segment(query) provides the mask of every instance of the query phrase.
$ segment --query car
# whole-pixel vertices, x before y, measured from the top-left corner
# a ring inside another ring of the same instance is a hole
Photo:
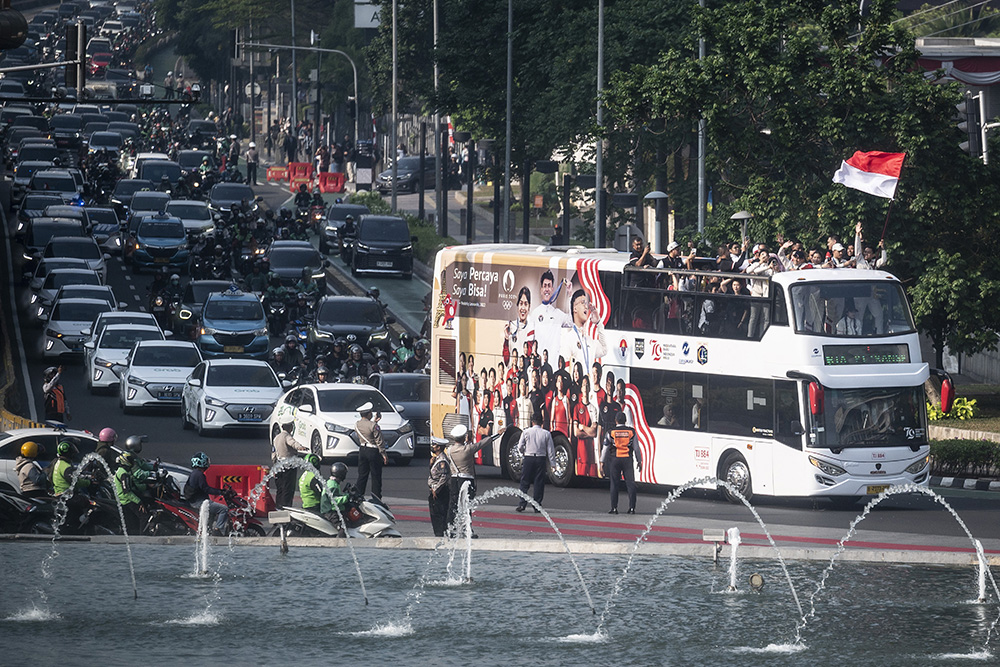
[[[17,223],[15,232],[15,236],[19,236],[23,235],[27,222],[33,218],[43,216],[46,207],[52,205],[62,205],[62,200],[60,196],[50,195],[43,193],[32,193],[24,198],[18,208],[16,218]]]
[[[415,435],[415,450],[429,455],[431,431],[430,426],[430,376],[420,373],[381,373],[372,376],[370,384],[380,391],[413,426]]]
[[[85,233],[89,234],[92,229],[88,211],[85,207],[71,206],[63,204],[48,206],[43,212],[43,216],[65,220],[78,220]]]
[[[303,267],[309,269],[313,278],[318,282],[320,296],[326,293],[326,274],[325,269],[330,264],[328,260],[324,260],[315,247],[309,241],[281,240],[275,240],[269,248],[264,258],[269,262],[270,272],[279,276],[282,285],[292,286],[301,280]]]
[[[156,325],[114,324],[105,327],[98,338],[84,343],[84,364],[87,374],[87,386],[91,393],[117,389],[121,380],[118,375],[126,358],[136,343],[150,340],[161,341],[165,339],[162,330]]]
[[[188,123],[185,133],[188,145],[193,149],[198,149],[204,147],[214,150],[218,129],[213,121],[193,119]]]
[[[410,192],[415,193],[423,189],[434,189],[436,180],[435,161],[433,156],[424,157],[424,169],[421,173],[421,157],[415,156],[399,157],[396,169],[397,173],[397,192]],[[379,192],[384,194],[392,191],[392,169],[390,168],[378,174],[376,184]]]
[[[123,136],[125,139],[133,141],[139,137],[141,133],[137,123],[126,120],[111,120],[108,125],[107,131],[112,132],[116,132]],[[111,112],[107,115],[112,118]],[[129,117],[125,116],[126,119]]]
[[[130,164],[130,167],[132,178],[138,178],[137,174],[142,162],[149,160],[169,160],[169,156],[165,153],[153,152],[140,152],[135,155]]]
[[[379,390],[368,385],[348,383],[328,383],[315,385],[303,385],[290,390],[279,399],[270,419],[269,433],[274,436],[284,423],[290,420],[294,422],[294,438],[301,443],[308,443],[309,451],[325,462],[356,460],[360,443],[354,427],[359,418],[358,407],[370,401],[374,412],[382,414],[379,423],[389,460],[407,466],[414,456],[414,428]]]
[[[125,324],[158,326],[155,318],[152,314],[143,312],[110,311],[99,314],[89,326],[80,332],[85,336],[85,343],[92,341],[99,337],[104,328],[113,324]]]
[[[329,206],[327,212],[327,224],[319,240],[319,249],[321,253],[328,254],[336,250],[339,251],[341,242],[339,230],[343,226],[348,215],[352,216],[356,222],[361,216],[371,213],[367,206],[356,204],[340,204],[334,203]]]
[[[211,212],[205,202],[194,200],[172,200],[166,206],[166,213],[181,220],[189,236],[206,233],[214,230],[214,220]]]
[[[182,391],[181,408],[182,425],[186,428],[195,427],[200,436],[218,430],[267,426],[275,404],[285,388],[269,364],[263,361],[250,359],[208,359],[197,365],[185,383]]]
[[[15,466],[16,459],[20,456],[22,445],[27,442],[34,442],[44,449],[44,454],[41,450],[38,456],[39,463],[45,468],[56,455],[56,448],[61,439],[68,437],[76,438],[81,457],[96,450],[98,438],[92,433],[86,431],[50,428],[26,428],[0,432],[0,489],[20,491],[20,483]]]
[[[37,280],[32,280],[31,289],[25,293],[25,301],[21,306],[30,313],[32,308],[36,309],[43,303],[51,304],[57,291],[65,285],[91,285],[98,286],[102,284],[98,275],[87,266],[80,268],[53,268],[45,273],[45,277],[36,285]],[[55,258],[54,261],[58,262],[63,258]],[[50,260],[42,260],[39,264],[43,263]]]
[[[99,52],[91,54],[88,58],[88,67],[90,76],[102,76],[113,59],[113,54],[106,52]]]
[[[209,206],[212,211],[221,215],[224,221],[229,219],[232,204],[240,204],[244,201],[251,202],[255,199],[253,191],[248,185],[234,183],[216,183],[209,192]]]
[[[321,298],[317,305],[315,319],[309,324],[308,337],[310,345],[319,350],[329,347],[335,339],[342,337],[366,347],[387,349],[389,345],[389,325],[395,323],[395,318],[386,315],[384,310],[375,298],[368,296],[357,296],[337,295]]]
[[[213,168],[218,167],[213,154],[207,150],[199,150],[190,149],[177,151],[176,161],[181,168],[182,174],[186,177],[190,176],[192,173],[197,172],[205,157],[209,157],[209,163]]]
[[[166,160],[158,160],[148,159],[139,163],[137,170],[137,178],[146,179],[151,181],[159,185],[162,181],[164,175],[170,182],[171,187],[176,186],[179,178],[181,177],[181,169],[177,162]]]
[[[93,135],[106,132],[108,127],[108,121],[104,120],[105,121],[93,121],[85,123],[82,131],[83,139],[88,145],[88,151]]]
[[[267,319],[260,299],[255,295],[231,288],[223,292],[210,294],[206,300],[202,313],[202,323],[198,343],[204,357],[209,358],[224,356],[247,356],[263,360],[269,352],[269,341]]]
[[[50,258],[40,260],[32,273],[23,276],[31,291],[36,292],[41,289],[49,273],[58,269],[81,269],[93,273],[95,282],[92,284],[99,284],[99,276],[91,271],[88,264],[83,260],[72,258]]]
[[[377,215],[363,215],[358,223],[358,234],[353,246],[351,257],[351,273],[356,276],[361,272],[372,273],[398,273],[406,279],[412,279],[413,265],[413,242],[407,222],[400,217]]]
[[[136,343],[119,368],[119,404],[125,414],[139,408],[156,407],[180,407],[182,390],[193,369],[203,362],[203,358],[195,343],[188,341],[158,340],[147,340]]]
[[[42,257],[65,257],[82,259],[86,261],[92,270],[98,273],[102,282],[106,282],[107,274],[107,260],[111,259],[110,255],[102,253],[94,238],[65,237],[55,236],[50,238],[42,253]]]
[[[117,156],[121,152],[124,145],[124,137],[119,133],[105,129],[100,131],[96,131],[90,134],[88,141],[88,151],[92,153],[103,149]]]
[[[101,313],[115,309],[103,299],[65,299],[54,302],[50,313],[43,315],[46,321],[45,334],[41,339],[42,354],[44,358],[57,357],[69,354],[83,354],[83,344],[85,337],[81,332]]]
[[[133,194],[129,203],[129,210],[131,214],[142,212],[161,212],[165,210],[167,204],[171,199],[168,193],[152,190],[144,191],[138,191]]]
[[[172,328],[173,332],[188,338],[194,338],[201,323],[201,317],[205,302],[211,293],[219,293],[227,290],[231,285],[231,281],[213,280],[192,280],[185,286],[180,305],[176,310],[173,317]]]
[[[25,260],[30,261],[40,256],[51,239],[55,237],[84,237],[84,230],[79,221],[67,219],[56,219],[43,216],[30,218],[21,234],[19,234]]]
[[[60,149],[56,147],[54,143],[40,143],[36,141],[31,141],[25,144],[22,138],[22,142],[16,153],[16,164],[20,164],[24,162],[47,162],[54,163],[60,159]]]
[[[74,114],[57,114],[50,119],[50,135],[56,142],[57,147],[63,150],[67,150],[76,151],[82,146],[82,138],[83,120],[82,116]]]
[[[36,305],[37,309],[33,314],[35,318],[42,319],[42,315],[51,308],[52,304],[62,299],[79,298],[87,298],[104,300],[113,308],[127,308],[127,303],[117,301],[113,289],[107,285],[91,285],[67,284],[59,288],[51,299],[47,301],[41,297]]]
[[[23,199],[27,192],[32,176],[39,171],[45,171],[54,168],[55,163],[51,161],[37,160],[26,160],[18,162],[12,173],[11,194],[12,202],[15,204]],[[58,203],[63,204],[61,196]]]
[[[120,219],[124,220],[130,211],[131,200],[134,194],[141,191],[153,191],[155,188],[154,184],[150,181],[142,179],[121,179],[116,184],[111,195],[111,202],[118,213]]]
[[[107,252],[120,252],[122,247],[120,234],[121,222],[115,208],[86,207],[91,224],[91,231],[95,240]]]
[[[164,266],[177,271],[187,271],[190,254],[185,227],[180,219],[164,214],[157,214],[143,220],[138,226],[130,240],[135,244],[131,256],[133,273],[138,273],[145,268],[157,269]]]
[[[77,187],[76,181],[68,171],[60,169],[49,169],[42,171],[36,171],[29,180],[28,191],[35,192],[43,192],[60,195],[64,203],[81,206],[85,203]]]

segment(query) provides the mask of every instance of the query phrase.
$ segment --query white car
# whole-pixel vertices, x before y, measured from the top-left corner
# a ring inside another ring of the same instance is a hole
[[[48,311],[55,302],[59,300],[73,298],[88,298],[105,300],[114,308],[127,308],[127,303],[116,299],[113,289],[107,285],[87,285],[71,284],[60,287],[51,300],[39,299],[34,311],[28,313],[40,321],[43,314]]]
[[[371,402],[375,412],[382,413],[379,423],[389,459],[406,466],[413,458],[415,437],[412,426],[380,391],[371,386],[349,383],[326,383],[328,384],[302,385],[284,394],[279,400],[270,421],[270,434],[275,435],[281,424],[291,419],[295,422],[294,438],[325,462],[357,458],[360,443],[354,425],[360,418],[357,408],[367,402]]]
[[[161,406],[178,406],[181,402],[182,390],[193,369],[202,363],[202,357],[195,343],[188,341],[147,340],[136,344],[120,368],[120,380],[119,405],[126,414],[137,408]]]
[[[55,294],[64,285],[102,285],[99,274],[87,268],[58,268],[49,271],[36,288],[33,280],[31,290],[24,293],[23,308],[32,320],[38,316],[37,308],[44,304],[51,304],[54,300]]]
[[[159,326],[153,314],[140,312],[111,311],[99,314],[89,326],[80,332],[86,337],[84,342],[94,341],[100,335],[104,328],[113,324],[122,324]],[[166,337],[171,333],[164,333]]]
[[[102,283],[106,283],[107,273],[107,260],[111,259],[110,255],[102,252],[96,241],[89,237],[52,237],[44,249],[42,254],[43,258],[58,257],[65,257],[83,259],[88,263],[89,268],[99,275]]]
[[[181,220],[188,235],[198,233],[204,233],[212,231],[214,227],[214,220],[206,202],[195,200],[172,200],[166,204],[166,213]]]
[[[266,426],[274,406],[284,389],[273,369],[264,361],[248,359],[220,359],[205,360],[195,368],[183,387],[181,404],[182,424],[185,428],[196,427],[200,436],[210,431],[229,429]]]
[[[82,299],[65,299],[55,302],[50,313],[42,315],[45,320],[45,335],[41,337],[42,354],[44,358],[57,357],[68,354],[83,354],[83,344],[85,337],[81,332],[101,313],[113,310],[112,306],[105,300],[80,298]]]
[[[164,340],[164,334],[158,326],[126,324],[115,324],[105,327],[98,338],[84,343],[84,365],[88,372],[87,385],[91,393],[115,389],[121,383],[118,374],[130,351],[137,342],[149,340]]]
[[[0,434],[0,489],[20,490],[20,484],[15,467],[15,460],[20,454],[21,446],[28,441],[32,441],[44,448],[44,453],[39,453],[38,460],[44,466],[56,456],[56,447],[62,437],[72,437],[77,439],[80,456],[93,452],[97,445],[97,436],[85,431],[47,428],[12,429]]]

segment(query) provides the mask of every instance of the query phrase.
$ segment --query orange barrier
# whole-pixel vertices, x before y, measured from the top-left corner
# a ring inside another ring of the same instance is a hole
[[[289,177],[289,191],[293,194],[297,192],[300,184],[305,184],[310,191],[312,188],[312,180],[308,178],[302,177]]]
[[[262,480],[268,471],[266,467],[250,465],[213,465],[206,471],[206,477],[209,485],[218,488],[223,488],[228,484],[238,493],[245,498],[249,498],[251,493]],[[255,508],[257,517],[266,517],[267,513],[276,509],[274,499],[269,490],[265,489],[258,498]]]
[[[267,168],[266,181],[286,181],[288,178],[288,168],[272,166]]]
[[[288,174],[289,178],[303,178],[310,181],[313,179],[314,172],[314,168],[311,163],[297,162],[288,163]]]
[[[339,193],[344,191],[345,179],[345,175],[341,173],[320,172],[318,176],[318,183],[320,191],[324,193]]]

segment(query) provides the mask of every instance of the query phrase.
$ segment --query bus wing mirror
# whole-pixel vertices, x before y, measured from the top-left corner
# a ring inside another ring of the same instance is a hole
[[[811,414],[815,416],[820,415],[823,411],[824,395],[824,391],[820,382],[809,382],[809,401]]]

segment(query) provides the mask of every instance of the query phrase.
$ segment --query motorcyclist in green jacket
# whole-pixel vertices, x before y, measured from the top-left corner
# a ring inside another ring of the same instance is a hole
[[[321,499],[323,495],[323,489],[321,480],[315,472],[307,469],[299,478],[299,493],[302,500],[302,505],[304,510],[319,514],[321,513]],[[314,454],[309,454],[304,457],[306,462],[311,464],[317,471],[321,463],[319,457]]]
[[[52,469],[52,480],[53,494],[58,497],[71,490],[72,480],[76,467],[73,461],[79,452],[73,437],[61,440],[57,446],[57,457]],[[77,482],[76,489],[87,488],[90,484],[90,480],[82,476]]]
[[[142,498],[147,494],[147,483],[154,474],[141,468],[138,459],[134,453],[126,450],[117,459],[118,466],[114,478],[114,486],[124,514],[127,530],[134,535],[140,532],[148,517]]]
[[[346,464],[339,462],[332,466],[331,474],[326,484],[326,490],[321,497],[320,514],[338,528],[338,537],[345,537],[345,527],[342,522],[343,517],[349,497],[346,479],[348,471]]]

